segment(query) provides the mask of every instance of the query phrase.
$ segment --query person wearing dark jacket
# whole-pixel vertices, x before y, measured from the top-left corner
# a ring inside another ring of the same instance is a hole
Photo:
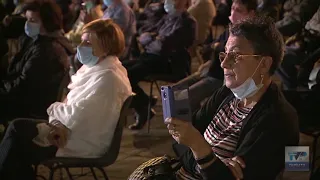
[[[284,45],[282,37],[270,19],[259,17],[254,17],[231,25],[229,38],[226,47],[226,53],[220,53],[221,68],[223,68],[225,77],[225,85],[213,94],[207,102],[196,112],[192,123],[174,118],[170,118],[165,121],[171,135],[177,142],[172,146],[184,165],[177,175],[196,177],[198,174],[204,179],[223,179],[270,180],[275,178],[284,169],[285,147],[298,145],[299,139],[298,117],[296,111],[286,100],[277,85],[272,82],[271,77],[282,60],[284,52]]]
[[[142,129],[148,119],[148,96],[140,87],[138,83],[151,75],[165,75],[168,73],[174,72],[178,75],[185,76],[185,70],[188,63],[186,58],[184,58],[188,48],[192,46],[196,38],[196,33],[197,29],[195,20],[186,10],[187,0],[166,0],[164,4],[164,8],[168,14],[163,17],[158,23],[153,26],[156,28],[150,28],[151,30],[144,33],[138,38],[145,51],[140,56],[138,60],[130,60],[123,63],[128,72],[128,76],[130,80],[132,88],[136,95],[133,99],[132,105],[138,115],[135,123],[129,126],[130,129],[135,130]],[[173,67],[176,62],[179,62],[179,67]],[[151,110],[151,116],[154,116],[154,112]],[[170,64],[170,58],[173,63]]]
[[[197,72],[191,75],[177,83],[176,85],[181,86],[189,85],[191,109],[195,110],[199,108],[202,101],[208,97],[216,90],[222,86],[223,84],[224,77],[222,68],[220,66],[219,53],[224,51],[226,43],[230,34],[228,29],[220,35],[219,38],[213,41],[207,45],[204,49],[203,59],[208,61],[206,63],[200,66]],[[257,5],[256,0],[234,0],[231,9],[231,15],[229,18],[232,24],[240,20],[255,15]]]
[[[72,49],[70,44],[59,35],[61,30],[62,18],[59,7],[54,2],[47,2],[40,4],[36,2],[25,5],[25,12],[27,20],[25,24],[25,33],[20,37],[21,49],[12,59],[6,72],[0,83],[0,117],[1,121],[5,121],[20,117],[34,117],[43,118],[47,117],[46,110],[50,104],[57,100],[58,91],[61,81],[65,74],[69,66],[68,57],[68,53],[72,54]]]

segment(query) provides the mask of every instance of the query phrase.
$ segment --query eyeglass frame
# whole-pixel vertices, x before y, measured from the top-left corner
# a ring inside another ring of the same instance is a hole
[[[224,53],[226,52],[220,52],[219,55],[219,60],[221,64],[226,58],[227,58],[228,54],[233,53],[236,55],[231,64],[230,62],[229,64],[233,66],[238,63],[238,58],[247,57],[260,57],[264,55],[252,54],[241,54],[234,52]],[[221,60],[221,55],[224,54],[224,56],[225,56],[223,60]]]

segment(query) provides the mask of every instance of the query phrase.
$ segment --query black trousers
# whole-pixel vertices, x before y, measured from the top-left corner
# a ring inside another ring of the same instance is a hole
[[[35,165],[47,159],[55,157],[57,150],[56,146],[45,147],[41,147],[33,143],[32,139],[37,136],[38,132],[36,126],[38,123],[47,122],[40,120],[22,119],[18,119],[11,122],[9,126],[3,139],[0,145],[0,180],[23,180],[21,179],[31,180],[36,179],[32,165]]]
[[[25,112],[24,114],[25,109],[23,108],[22,107],[22,101],[15,97],[10,96],[3,93],[1,93],[1,86],[0,88],[0,124],[5,123],[18,117],[25,117]]]
[[[142,53],[138,60],[131,60],[123,62],[122,61],[123,66],[127,69],[128,75],[132,88],[133,92],[137,93],[132,102],[132,107],[136,109],[135,110],[139,112],[141,109],[147,107],[148,103],[148,96],[138,84],[139,82],[143,80],[147,77],[151,75],[156,75],[160,74],[160,75],[168,73],[170,70],[169,65],[168,58],[154,54]]]

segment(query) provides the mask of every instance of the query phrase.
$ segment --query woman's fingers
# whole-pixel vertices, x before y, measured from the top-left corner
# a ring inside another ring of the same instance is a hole
[[[245,162],[242,160],[243,159],[238,156],[235,157],[233,157],[232,160],[237,162],[242,168],[245,168]]]
[[[243,175],[241,165],[240,167],[240,163],[239,165],[236,161],[231,161],[230,160],[229,165],[233,166],[232,167],[235,171],[237,175],[236,178],[243,179]]]
[[[235,178],[238,180],[238,178],[239,180],[238,175],[235,169],[229,164],[227,164],[227,166],[230,170]]]

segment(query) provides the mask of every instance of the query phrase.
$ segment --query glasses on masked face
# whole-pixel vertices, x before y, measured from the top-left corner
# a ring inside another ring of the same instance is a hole
[[[238,63],[245,57],[259,57],[263,55],[249,55],[241,54],[234,52],[224,53],[226,52],[221,52],[219,53],[219,57],[220,63],[221,63],[226,60],[226,62],[232,66]]]

